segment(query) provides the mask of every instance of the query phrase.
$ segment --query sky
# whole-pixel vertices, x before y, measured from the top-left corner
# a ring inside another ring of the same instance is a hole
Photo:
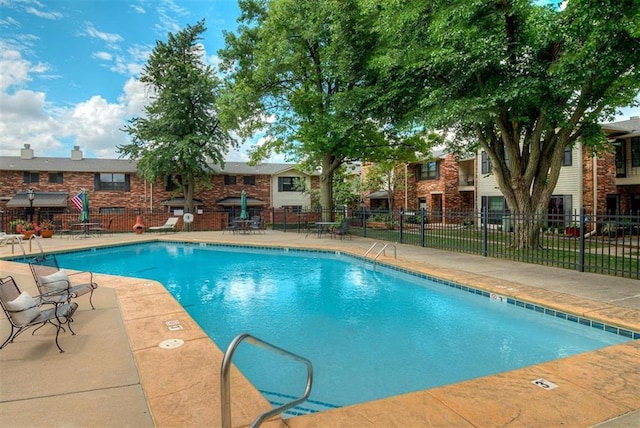
[[[142,115],[145,102],[145,88],[137,79],[157,40],[167,41],[168,32],[175,33],[204,19],[207,31],[202,35],[206,61],[213,66],[218,65],[217,51],[224,46],[223,30],[236,31],[239,12],[237,0],[0,0],[0,156],[18,156],[24,144],[29,144],[37,156],[69,157],[73,146],[79,146],[86,158],[117,158],[116,146],[128,143],[128,134],[121,131],[128,118]],[[247,161],[247,149],[261,141],[257,138],[241,143],[240,149],[228,152],[227,161]],[[640,108],[622,110],[621,120],[640,115]],[[283,158],[273,157],[271,162],[283,162]]]
[[[0,0],[0,156],[19,156],[24,144],[30,144],[36,156],[69,157],[74,146],[79,146],[86,158],[117,158],[116,146],[127,143],[129,136],[120,130],[130,117],[142,115],[145,102],[145,88],[137,79],[157,41],[166,41],[168,33],[175,33],[204,19],[207,30],[202,36],[208,63],[217,67],[217,51],[224,46],[223,30],[236,31],[239,8],[236,0]],[[247,161],[246,151],[257,139],[243,144],[239,150],[227,153],[227,161]]]

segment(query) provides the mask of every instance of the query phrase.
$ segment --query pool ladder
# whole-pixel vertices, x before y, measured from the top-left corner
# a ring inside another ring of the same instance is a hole
[[[247,333],[243,333],[235,337],[229,346],[224,356],[221,369],[221,428],[231,428],[230,373],[231,362],[236,349],[242,341],[246,340],[248,343],[258,346],[294,360],[304,363],[307,368],[307,381],[304,393],[301,397],[288,403],[261,414],[252,422],[251,427],[258,427],[267,419],[285,411],[307,400],[311,392],[313,380],[313,370],[311,362],[307,359],[292,353],[255,337]]]
[[[40,241],[40,237],[34,234],[29,238],[29,251],[31,254],[32,250],[32,241],[35,241],[40,250],[40,254],[44,254],[44,251]],[[11,251],[13,255],[14,251],[14,245],[17,241],[17,243],[21,251],[23,256],[27,255],[26,251],[23,245],[23,241],[22,240],[18,240],[16,241],[12,241],[11,246],[12,250]]]
[[[389,247],[393,247],[394,253],[394,258],[397,259],[397,249],[395,245],[389,243],[385,243],[379,251],[375,255],[372,259],[368,259],[367,256],[370,253],[381,243],[376,241],[371,246],[364,254],[363,257],[365,261],[371,260],[373,263],[374,270],[377,263],[378,257],[382,254],[386,255],[386,249]]]

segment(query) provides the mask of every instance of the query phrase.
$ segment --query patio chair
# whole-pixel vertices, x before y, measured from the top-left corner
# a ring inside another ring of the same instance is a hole
[[[93,272],[80,272],[69,274],[64,270],[60,269],[55,255],[51,254],[43,254],[35,257],[29,264],[33,276],[40,293],[39,299],[42,304],[68,302],[72,299],[89,293],[89,301],[92,309],[95,309],[92,300],[93,292],[99,285],[93,281]],[[74,277],[84,276],[83,280],[79,283],[73,281]]]
[[[94,227],[89,228],[89,232],[92,233],[97,233],[100,235],[102,235],[111,231],[112,224],[113,222],[113,218],[112,218],[108,221],[106,226],[102,225]]]
[[[0,245],[4,245],[9,243],[12,242],[14,243],[21,242],[23,238],[23,234],[8,234],[4,232],[0,232]]]
[[[226,231],[233,232],[231,233],[235,234],[239,231],[237,219],[232,219],[228,225],[223,231],[223,235]]]
[[[157,231],[161,232],[165,231],[168,232],[172,232],[170,231],[176,232],[176,228],[179,217],[171,217],[169,218],[168,218],[165,224],[161,226],[157,226],[149,227],[148,228],[149,231]]]
[[[341,222],[340,226],[331,230],[331,234],[332,238],[335,235],[340,236],[340,239],[343,239],[343,237],[348,236],[350,240],[351,239],[350,226],[349,222],[345,219]]]
[[[0,278],[0,304],[11,326],[11,331],[9,337],[0,345],[0,349],[4,348],[8,343],[13,343],[14,339],[23,332],[32,327],[40,325],[32,333],[32,335],[41,327],[48,323],[52,324],[56,329],[56,335],[55,342],[60,352],[65,352],[59,345],[58,338],[60,330],[63,329],[62,325],[66,324],[73,335],[76,334],[71,328],[72,317],[78,306],[76,302],[69,302],[59,303],[48,309],[41,310],[38,303],[38,299],[33,297],[26,292],[19,289],[13,278],[10,276],[4,278]]]
[[[256,216],[251,218],[249,225],[249,231],[251,232],[255,231],[257,233],[261,233],[265,231],[262,220],[262,218],[258,216]]]

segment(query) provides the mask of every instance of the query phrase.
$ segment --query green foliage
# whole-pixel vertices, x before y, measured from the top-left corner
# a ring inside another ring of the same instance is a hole
[[[320,2],[292,0],[245,0],[240,3],[242,13],[237,34],[225,33],[225,48],[219,52],[222,70],[228,74],[228,85],[223,94],[221,120],[245,137],[260,132],[264,134],[264,142],[252,151],[253,161],[266,157],[273,152],[284,153],[288,160],[296,161],[306,170],[322,170],[321,199],[323,208],[331,208],[332,176],[341,164],[356,160],[374,160],[395,158],[424,145],[422,139],[411,139],[399,133],[383,120],[373,120],[370,113],[378,93],[368,61],[377,41],[373,31],[376,12],[362,9],[359,0],[328,0]]]
[[[131,136],[131,143],[119,146],[118,150],[121,155],[137,161],[140,174],[152,182],[160,178],[180,176],[179,184],[187,202],[187,209],[192,209],[192,197],[196,183],[208,183],[206,179],[211,171],[211,164],[224,164],[224,158],[229,148],[237,144],[220,124],[216,114],[218,95],[222,83],[211,67],[203,63],[203,48],[199,43],[200,35],[206,30],[203,20],[194,26],[190,26],[174,35],[169,33],[167,42],[158,41],[139,79],[148,85],[152,100],[145,108],[145,117],[133,117],[123,130]]]
[[[518,213],[542,212],[547,206],[558,179],[564,150],[580,141],[593,151],[600,150],[606,142],[597,123],[612,119],[618,108],[636,103],[640,87],[640,41],[638,29],[640,0],[570,0],[563,10],[530,0],[438,0],[427,2],[363,0],[367,7],[380,11],[375,28],[381,37],[372,63],[385,86],[376,112],[384,117],[390,117],[407,129],[424,127],[447,130],[453,136],[448,143],[450,152],[459,153],[483,149],[491,159],[495,178],[512,211]]]

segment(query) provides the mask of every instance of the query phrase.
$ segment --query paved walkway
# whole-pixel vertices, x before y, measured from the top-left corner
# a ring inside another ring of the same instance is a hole
[[[66,353],[58,354],[51,331],[42,328],[34,337],[26,333],[0,351],[0,427],[62,426],[69,427],[180,427],[220,426],[219,370],[222,354],[158,282],[101,275],[94,299],[96,310],[91,310],[85,297],[78,299],[80,306],[73,323],[77,336],[61,333],[60,342]],[[318,427],[509,426],[594,426],[605,421],[608,428],[640,425],[640,340],[626,344],[489,377],[293,419],[271,421],[263,426]],[[397,261],[391,247],[380,260],[441,277],[640,331],[640,281],[636,281],[395,244]],[[322,248],[362,255],[374,241],[362,238],[339,240],[269,230],[261,235],[236,235],[219,232],[135,235],[131,234],[82,239],[55,238],[40,240],[46,252],[157,239],[165,239],[257,245]],[[248,426],[258,413],[268,409],[269,405],[236,370],[232,374],[232,426]],[[13,275],[21,287],[35,294],[35,286],[26,265],[0,261],[2,276]],[[545,391],[529,382],[542,376],[561,386],[553,391]],[[186,345],[169,351],[157,345],[167,338],[181,338]],[[184,327],[181,332],[169,332],[165,321],[178,319]],[[10,333],[7,320],[0,320],[1,340]],[[0,256],[11,256],[11,246],[2,246]]]

